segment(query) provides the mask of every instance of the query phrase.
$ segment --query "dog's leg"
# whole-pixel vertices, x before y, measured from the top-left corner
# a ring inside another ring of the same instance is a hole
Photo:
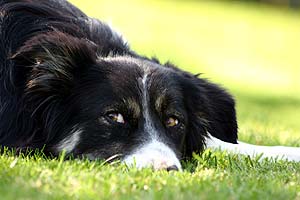
[[[249,144],[242,142],[238,142],[238,144],[234,144],[225,142],[218,139],[214,137],[209,134],[209,136],[206,140],[206,144],[207,148],[218,149],[228,151],[228,152],[251,156],[251,157],[259,155],[262,155],[261,159],[262,158],[274,158],[286,160],[291,161],[300,161],[300,147],[296,147],[276,146],[262,146]]]

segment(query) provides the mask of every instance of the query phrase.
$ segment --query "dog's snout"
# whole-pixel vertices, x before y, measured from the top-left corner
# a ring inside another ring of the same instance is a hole
[[[123,161],[128,165],[132,165],[137,167],[138,168],[150,167],[156,170],[177,171],[181,171],[181,165],[173,150],[164,144],[160,142],[152,142],[141,147],[132,154],[129,155],[125,157]]]

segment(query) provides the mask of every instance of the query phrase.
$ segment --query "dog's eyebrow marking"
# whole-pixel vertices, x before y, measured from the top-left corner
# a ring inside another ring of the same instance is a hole
[[[166,97],[166,90],[167,89],[163,90],[157,98],[155,102],[155,108],[157,111],[161,111],[163,102],[165,101]]]
[[[141,111],[140,108],[139,104],[134,99],[130,98],[125,100],[124,101],[130,110],[132,110],[134,117],[138,117],[139,116]]]
[[[57,152],[58,153],[64,150],[68,153],[72,152],[77,145],[80,140],[80,136],[83,131],[83,129],[81,128],[77,128],[75,125],[71,131],[69,135],[57,144],[55,148]]]

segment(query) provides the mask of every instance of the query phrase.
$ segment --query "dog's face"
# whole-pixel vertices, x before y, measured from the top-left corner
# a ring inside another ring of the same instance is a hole
[[[179,81],[177,81],[180,77],[174,70],[166,67],[162,68],[159,64],[145,60],[124,56],[106,58],[98,59],[92,69],[83,81],[90,85],[82,84],[76,89],[77,93],[74,94],[77,104],[72,104],[78,110],[72,124],[73,130],[80,138],[72,150],[76,154],[83,154],[87,155],[91,158],[107,158],[114,155],[120,155],[127,163],[136,161],[138,167],[153,163],[155,168],[159,168],[174,165],[180,167],[178,159],[181,155],[188,126],[187,111],[185,108],[184,95]],[[58,149],[65,149],[70,144],[74,145],[74,142],[67,141],[59,142]]]
[[[226,92],[215,85],[180,70],[169,64],[163,66],[156,61],[128,55],[124,55],[101,57],[96,55],[94,46],[88,42],[59,32],[54,32],[31,39],[14,57],[19,62],[31,62],[30,76],[26,78],[25,98],[29,105],[28,109],[38,124],[48,142],[48,149],[55,154],[64,150],[68,153],[78,156],[86,156],[91,159],[116,157],[128,164],[134,164],[138,167],[152,166],[156,169],[181,169],[179,159],[186,157],[191,157],[193,151],[202,151],[207,131],[225,141],[236,142],[236,123],[233,99]]]

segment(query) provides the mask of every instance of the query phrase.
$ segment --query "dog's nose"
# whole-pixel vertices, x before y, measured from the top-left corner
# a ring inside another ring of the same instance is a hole
[[[175,165],[174,165],[167,167],[166,170],[169,171],[178,171],[179,170],[177,166]]]
[[[169,164],[164,160],[159,160],[155,159],[157,160],[152,160],[152,164],[151,164],[155,170],[165,170],[169,172],[170,171],[179,171],[179,169],[177,165],[169,163]]]

